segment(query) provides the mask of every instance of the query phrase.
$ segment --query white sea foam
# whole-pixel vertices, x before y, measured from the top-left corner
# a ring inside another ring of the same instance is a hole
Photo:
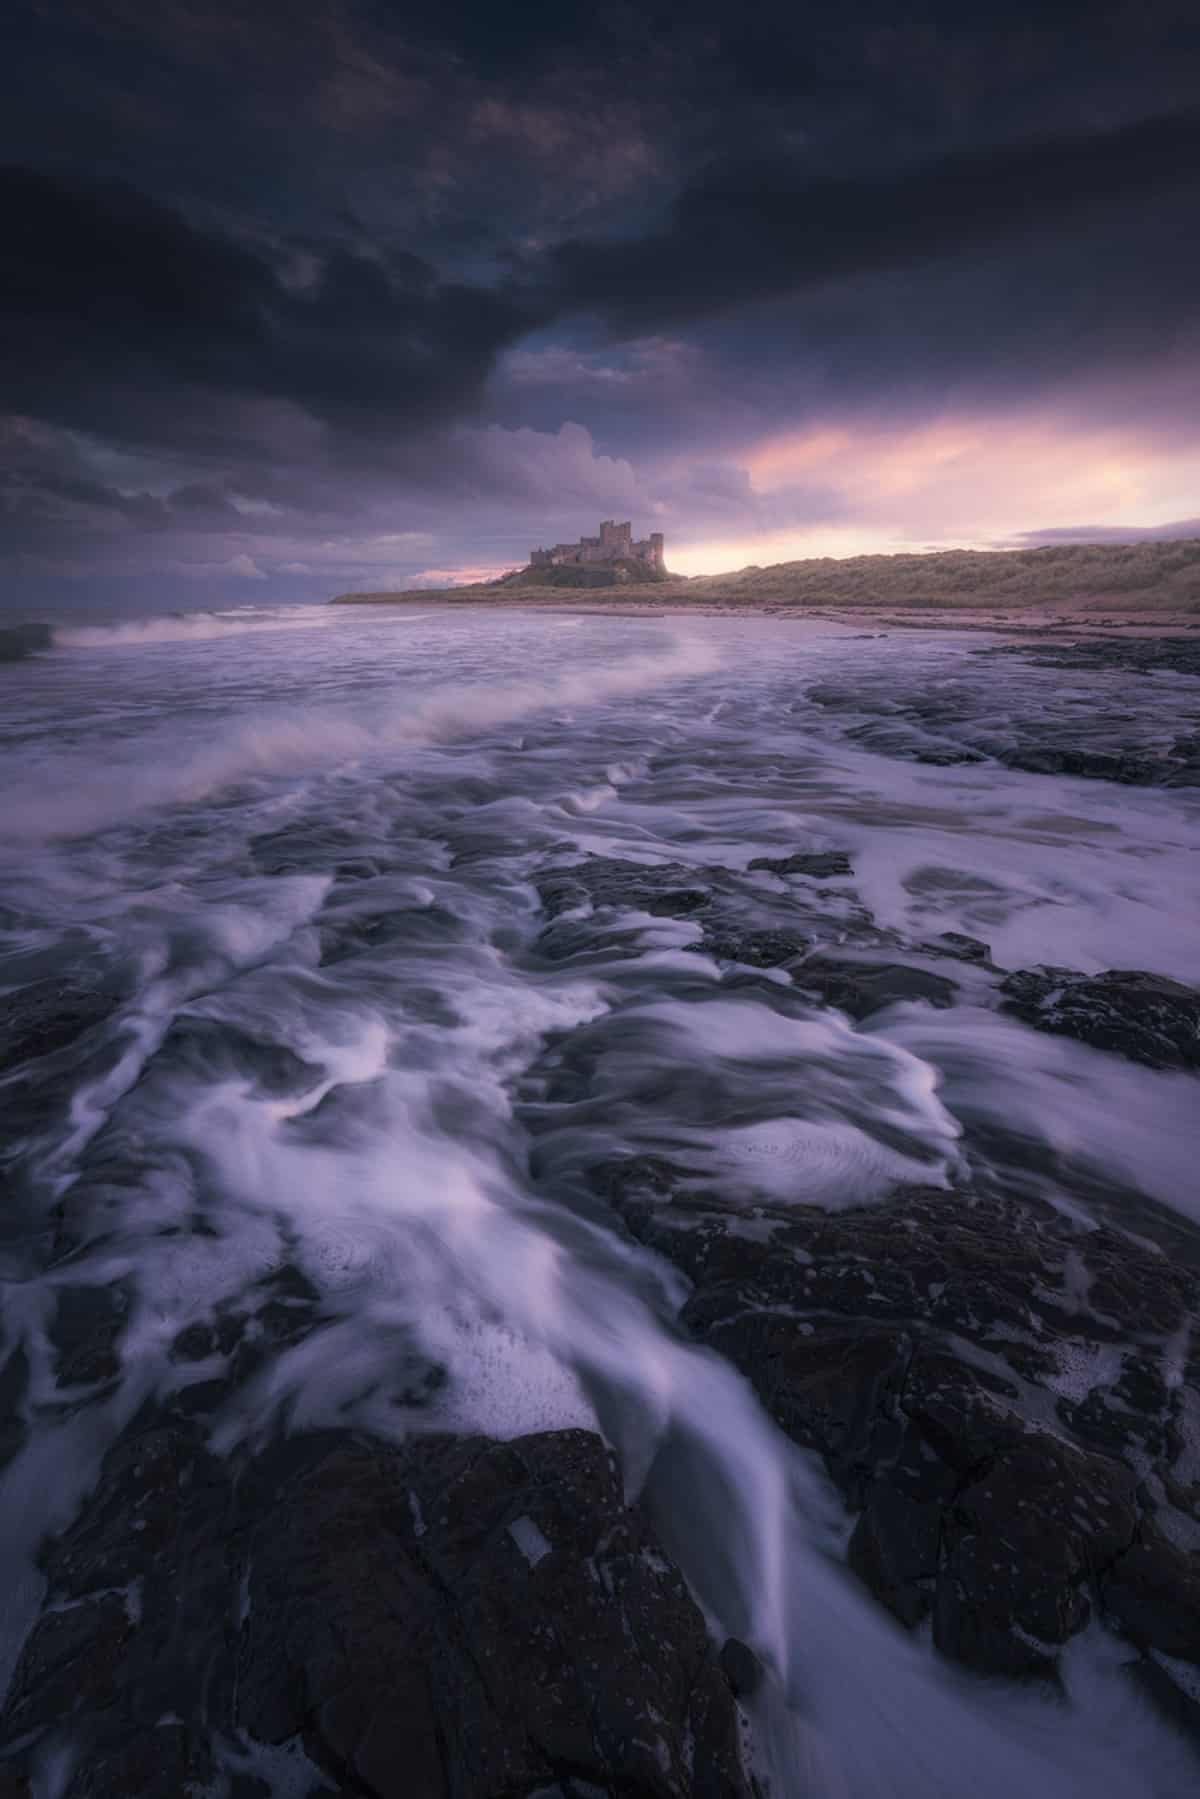
[[[190,640],[118,661],[91,650],[23,665],[7,795],[21,854],[4,891],[11,986],[45,968],[114,971],[115,1010],[62,1052],[63,1106],[28,1111],[34,1198],[75,1243],[60,1265],[37,1262],[47,1220],[7,1245],[6,1339],[31,1355],[33,1436],[3,1476],[9,1663],[38,1604],[37,1536],[69,1520],[114,1436],[147,1399],[232,1372],[218,1346],[192,1365],[168,1354],[183,1327],[254,1315],[269,1295],[304,1320],[207,1419],[218,1451],[310,1426],[349,1426],[384,1435],[451,1428],[508,1436],[565,1425],[601,1428],[718,1629],[744,1637],[770,1665],[754,1718],[776,1794],[788,1799],[1180,1799],[1195,1791],[1195,1759],[1143,1705],[1122,1667],[1129,1653],[1098,1631],[1073,1647],[1056,1700],[958,1678],[890,1624],[837,1565],[848,1522],[815,1465],[783,1439],[731,1363],[689,1341],[675,1323],[688,1282],[616,1228],[586,1178],[596,1163],[652,1151],[735,1202],[822,1206],[878,1201],[896,1180],[954,1184],[967,1130],[1019,1139],[1082,1166],[1186,1212],[1197,1146],[1193,1080],[1142,1069],[1000,1017],[990,972],[939,961],[964,988],[954,1009],[896,1006],[861,1026],[808,1003],[783,973],[732,973],[697,950],[702,924],[598,905],[563,916],[558,946],[537,942],[539,873],[585,853],[686,866],[701,886],[765,853],[845,847],[856,871],[834,885],[755,877],[759,891],[824,952],[891,959],[942,929],[970,930],[1022,960],[1120,958],[1165,966],[1180,946],[1186,899],[1167,891],[1200,837],[1187,794],[1140,795],[987,768],[934,771],[845,741],[845,712],[804,698],[816,679],[859,681],[861,651],[783,627],[715,624],[680,634],[642,621],[581,620],[549,634],[543,620],[458,614],[411,619],[401,654],[387,618],[344,619],[337,631],[214,635],[199,688]],[[59,1285],[91,1283],[130,1293],[118,1381],[63,1408],[46,1333]],[[1060,1361],[1059,1389],[1080,1395],[1114,1371],[1103,1357]],[[999,671],[1006,713],[1020,710],[1011,672]]]
[[[102,768],[90,756],[69,753],[43,760],[0,794],[5,836],[26,843],[87,833],[123,822],[145,810],[167,806],[195,806],[235,784],[404,756],[408,750],[490,730],[539,712],[588,706],[651,691],[661,683],[710,672],[718,660],[713,647],[698,640],[679,639],[651,652],[626,657],[605,668],[568,669],[542,678],[438,686],[422,692],[346,709],[293,705],[283,712],[264,705],[257,714],[228,723],[202,741],[173,740],[169,727],[160,727],[161,743],[139,744],[135,756],[123,755],[118,745]]]

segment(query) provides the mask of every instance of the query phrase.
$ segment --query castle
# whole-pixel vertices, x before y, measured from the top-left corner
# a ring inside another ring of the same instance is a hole
[[[562,566],[600,565],[627,562],[640,563],[655,571],[664,570],[664,540],[661,532],[651,534],[647,539],[633,542],[631,522],[616,523],[610,520],[600,523],[599,536],[582,538],[575,544],[558,544],[549,549],[537,547],[530,552],[530,565],[535,568]]]

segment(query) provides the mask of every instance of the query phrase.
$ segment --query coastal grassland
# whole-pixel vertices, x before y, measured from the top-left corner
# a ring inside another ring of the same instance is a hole
[[[832,609],[875,613],[891,606],[917,611],[1014,612],[1076,608],[1089,613],[1115,608],[1125,614],[1200,614],[1200,539],[1112,544],[1064,544],[1017,550],[965,550],[802,560],[762,567],[752,566],[728,574],[587,588],[587,604],[654,608]],[[565,595],[521,577],[520,571],[499,581],[451,588],[341,594],[333,604],[433,603],[520,606],[561,604]]]

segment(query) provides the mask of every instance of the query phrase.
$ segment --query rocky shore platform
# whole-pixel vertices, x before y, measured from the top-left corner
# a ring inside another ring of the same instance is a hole
[[[634,1236],[686,1274],[691,1289],[679,1320],[693,1337],[736,1363],[791,1440],[820,1456],[854,1519],[848,1560],[860,1579],[906,1628],[928,1628],[937,1652],[980,1673],[1053,1682],[1062,1647],[1095,1616],[1138,1649],[1137,1678],[1200,1735],[1200,1229],[1182,1216],[1121,1189],[1081,1191],[1078,1217],[978,1169],[949,1189],[901,1186],[882,1204],[830,1213],[803,1204],[747,1203],[666,1157],[622,1158],[594,1171],[596,1188]],[[789,879],[794,890],[772,924],[756,920],[730,871],[591,858],[541,880],[547,955],[578,954],[611,914],[631,908],[699,926],[694,948],[744,971],[787,969],[795,988],[863,1022],[899,1000],[949,1008],[957,998],[956,961],[987,980],[1001,1012],[1149,1068],[1200,1071],[1200,991],[1131,969],[1086,976],[1058,969],[997,970],[985,943],[950,932],[919,956],[814,948],[804,930],[805,907],[818,911],[820,884],[849,872],[843,855],[801,851],[750,865]],[[557,1093],[570,1094],[568,1051]]]
[[[74,1522],[41,1543],[36,1563],[45,1591],[19,1653],[0,1726],[0,1795],[85,1799],[341,1794],[378,1799],[739,1799],[758,1790],[745,1761],[740,1701],[758,1678],[754,1656],[735,1640],[717,1641],[639,1504],[627,1502],[613,1455],[597,1434],[568,1429],[497,1442],[482,1436],[415,1435],[399,1446],[348,1432],[301,1432],[223,1457],[210,1446],[213,1409],[275,1351],[320,1327],[321,1297],[292,1269],[263,1280],[252,1307],[175,1340],[177,1364],[225,1358],[225,1380],[193,1383],[126,1420]],[[1119,1188],[1083,1194],[1078,1217],[976,1168],[952,1187],[899,1186],[880,1204],[840,1211],[735,1197],[664,1155],[598,1160],[587,1176],[612,1223],[687,1277],[679,1329],[741,1370],[782,1432],[820,1460],[846,1503],[852,1572],[905,1629],[929,1634],[934,1652],[978,1674],[1055,1685],[1062,1650],[1094,1618],[1130,1645],[1132,1677],[1186,1729],[1200,1732],[1200,1231],[1184,1217]],[[589,856],[542,874],[540,955],[556,962],[612,945],[611,919],[630,910],[695,926],[694,950],[727,966],[746,989],[822,1002],[861,1022],[900,1000],[950,1008],[966,971],[989,984],[997,1008],[1033,1027],[1187,1079],[1200,1070],[1200,993],[1156,974],[996,968],[986,943],[953,932],[907,956],[885,944],[832,951],[805,930],[807,899],[851,869],[844,853],[805,847],[731,870]],[[125,1322],[122,1287],[75,1289],[62,1281],[51,1335],[67,1417],[110,1390]],[[89,1029],[110,999],[41,979],[11,1019],[7,1054],[17,1065],[56,1052]],[[31,1371],[19,1350],[0,1371],[3,1461],[21,1451]],[[762,874],[791,887],[784,896],[747,885]],[[59,1255],[72,1248],[69,1211],[61,1212]]]

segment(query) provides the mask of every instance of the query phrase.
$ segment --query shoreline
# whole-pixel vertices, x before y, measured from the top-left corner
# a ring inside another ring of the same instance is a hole
[[[1166,637],[1200,633],[1200,613],[1177,608],[1135,608],[1059,609],[1037,606],[992,609],[947,605],[889,608],[885,604],[814,607],[763,600],[698,600],[631,604],[627,594],[609,603],[593,597],[587,605],[572,605],[557,597],[552,601],[526,592],[483,596],[478,590],[435,590],[429,594],[407,593],[385,596],[340,596],[327,603],[337,607],[372,609],[468,610],[472,608],[543,613],[549,616],[569,616],[657,621],[687,618],[772,618],[788,623],[834,627],[857,627],[872,632],[946,631],[1050,639],[1079,634],[1095,637]]]

